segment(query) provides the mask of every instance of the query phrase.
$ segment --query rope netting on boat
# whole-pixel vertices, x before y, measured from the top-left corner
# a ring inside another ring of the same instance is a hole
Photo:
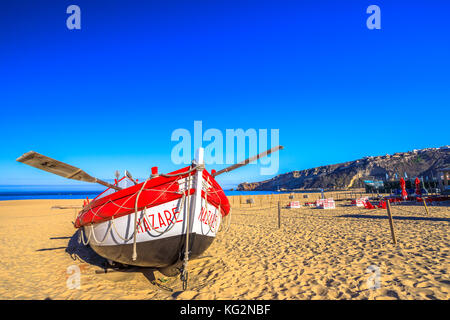
[[[146,215],[147,209],[151,207],[164,195],[169,193],[182,195],[178,210],[170,220],[172,222],[165,230],[161,231],[150,224],[146,226],[146,231],[150,232],[154,231],[160,235],[167,233],[174,227],[173,221],[177,221],[181,212],[186,209],[188,213],[187,216],[189,219],[191,208],[190,197],[187,197],[191,192],[194,175],[191,174],[196,171],[203,171],[204,165],[194,165],[189,170],[175,174],[165,174],[153,175],[146,179],[138,191],[133,194],[129,195],[123,203],[119,204],[113,200],[109,199],[95,209],[90,203],[88,209],[76,217],[81,220],[83,214],[90,212],[92,213],[92,217],[89,222],[83,225],[88,227],[88,235],[86,240],[83,230],[80,230],[79,238],[78,242],[88,245],[92,237],[98,246],[105,242],[109,233],[113,229],[116,236],[126,243],[133,240],[133,247],[132,260],[136,262],[137,256],[137,248],[136,250],[138,228],[140,223],[138,217],[139,211],[141,215]],[[134,225],[132,234],[129,236],[120,234],[115,221],[116,216],[121,210],[133,210],[134,214]],[[158,176],[169,178],[179,177],[187,175],[184,181],[185,187],[184,191],[171,191],[174,184],[179,182],[180,179],[173,180],[166,188],[162,189],[146,188],[147,183],[152,179]],[[208,212],[208,196],[212,194],[216,195],[219,200],[218,207],[218,211],[220,216],[222,205],[222,199],[219,193],[223,193],[223,190],[216,191],[208,176],[202,182],[202,186],[204,190],[205,211]],[[96,239],[94,228],[94,222],[95,218],[103,220],[111,220],[102,239]],[[144,192],[159,192],[158,196],[144,206],[143,208],[139,209],[138,204],[140,196]],[[107,216],[101,214],[102,211],[109,203],[117,207],[114,213]],[[209,228],[209,232],[214,232],[213,222],[210,218],[206,223]],[[228,231],[232,217],[228,217],[228,225],[225,231]],[[130,203],[127,207],[127,203],[134,199],[134,205],[132,208]],[[231,216],[231,207],[228,215]],[[188,244],[188,234],[186,241]],[[186,226],[190,227],[189,222]],[[187,235],[190,231],[186,230]]]

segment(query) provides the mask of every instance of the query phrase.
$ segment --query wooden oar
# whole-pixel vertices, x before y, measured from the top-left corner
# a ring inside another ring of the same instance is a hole
[[[76,167],[70,165],[48,157],[33,151],[29,151],[20,157],[15,161],[21,162],[36,168],[61,176],[70,179],[93,183],[98,183],[104,186],[117,190],[121,190],[121,188],[99,179],[91,176],[82,170]]]
[[[236,164],[223,169],[213,174],[213,178],[223,173],[231,171],[246,165],[250,163],[268,155],[279,150],[281,150],[285,147],[279,145],[279,146],[272,148],[257,155],[249,158]]]
[[[66,206],[60,205],[55,205],[57,206],[52,206],[51,209],[80,209],[84,208],[82,206],[72,205],[64,205]]]

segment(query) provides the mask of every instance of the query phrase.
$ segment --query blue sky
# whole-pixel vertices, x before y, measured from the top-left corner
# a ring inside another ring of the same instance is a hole
[[[130,170],[134,176],[146,177],[155,164],[164,172],[178,168],[170,160],[170,153],[175,144],[170,138],[176,128],[193,130],[194,120],[201,120],[205,129],[279,129],[280,143],[286,147],[280,154],[280,173],[357,159],[369,155],[377,155],[450,144],[448,125],[450,100],[450,26],[448,19],[449,1],[172,1],[2,1],[0,9],[0,96],[2,139],[0,143],[0,184],[59,184],[74,183],[16,162],[16,158],[25,152],[33,150],[80,167],[99,178],[112,178],[115,170]],[[248,166],[218,179],[225,187],[244,181],[256,181],[268,178],[259,174],[258,166]],[[68,30],[66,9],[71,3],[81,7],[81,30]],[[381,30],[368,30],[366,7],[376,3],[381,9]]]

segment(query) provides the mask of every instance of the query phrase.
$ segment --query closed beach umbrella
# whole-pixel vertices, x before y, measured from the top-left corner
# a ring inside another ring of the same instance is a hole
[[[401,194],[402,194],[402,198],[405,200],[407,199],[406,184],[404,179],[402,177],[400,180],[400,184],[402,189]]]
[[[416,177],[415,182],[416,187],[416,191],[415,192],[417,196],[421,196],[422,194],[421,195],[421,190],[420,181],[418,177]]]

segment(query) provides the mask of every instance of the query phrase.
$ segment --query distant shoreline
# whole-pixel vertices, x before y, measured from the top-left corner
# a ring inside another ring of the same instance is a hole
[[[85,199],[87,198],[92,199],[102,192],[97,190],[89,190],[85,191],[79,190],[44,190],[40,191],[0,191],[0,201],[17,200],[33,200],[44,199],[48,200],[55,199],[53,200],[64,199]],[[279,194],[302,193],[316,193],[321,191],[315,190],[307,190],[285,191],[251,191],[223,190],[227,196],[250,195],[262,195]]]

